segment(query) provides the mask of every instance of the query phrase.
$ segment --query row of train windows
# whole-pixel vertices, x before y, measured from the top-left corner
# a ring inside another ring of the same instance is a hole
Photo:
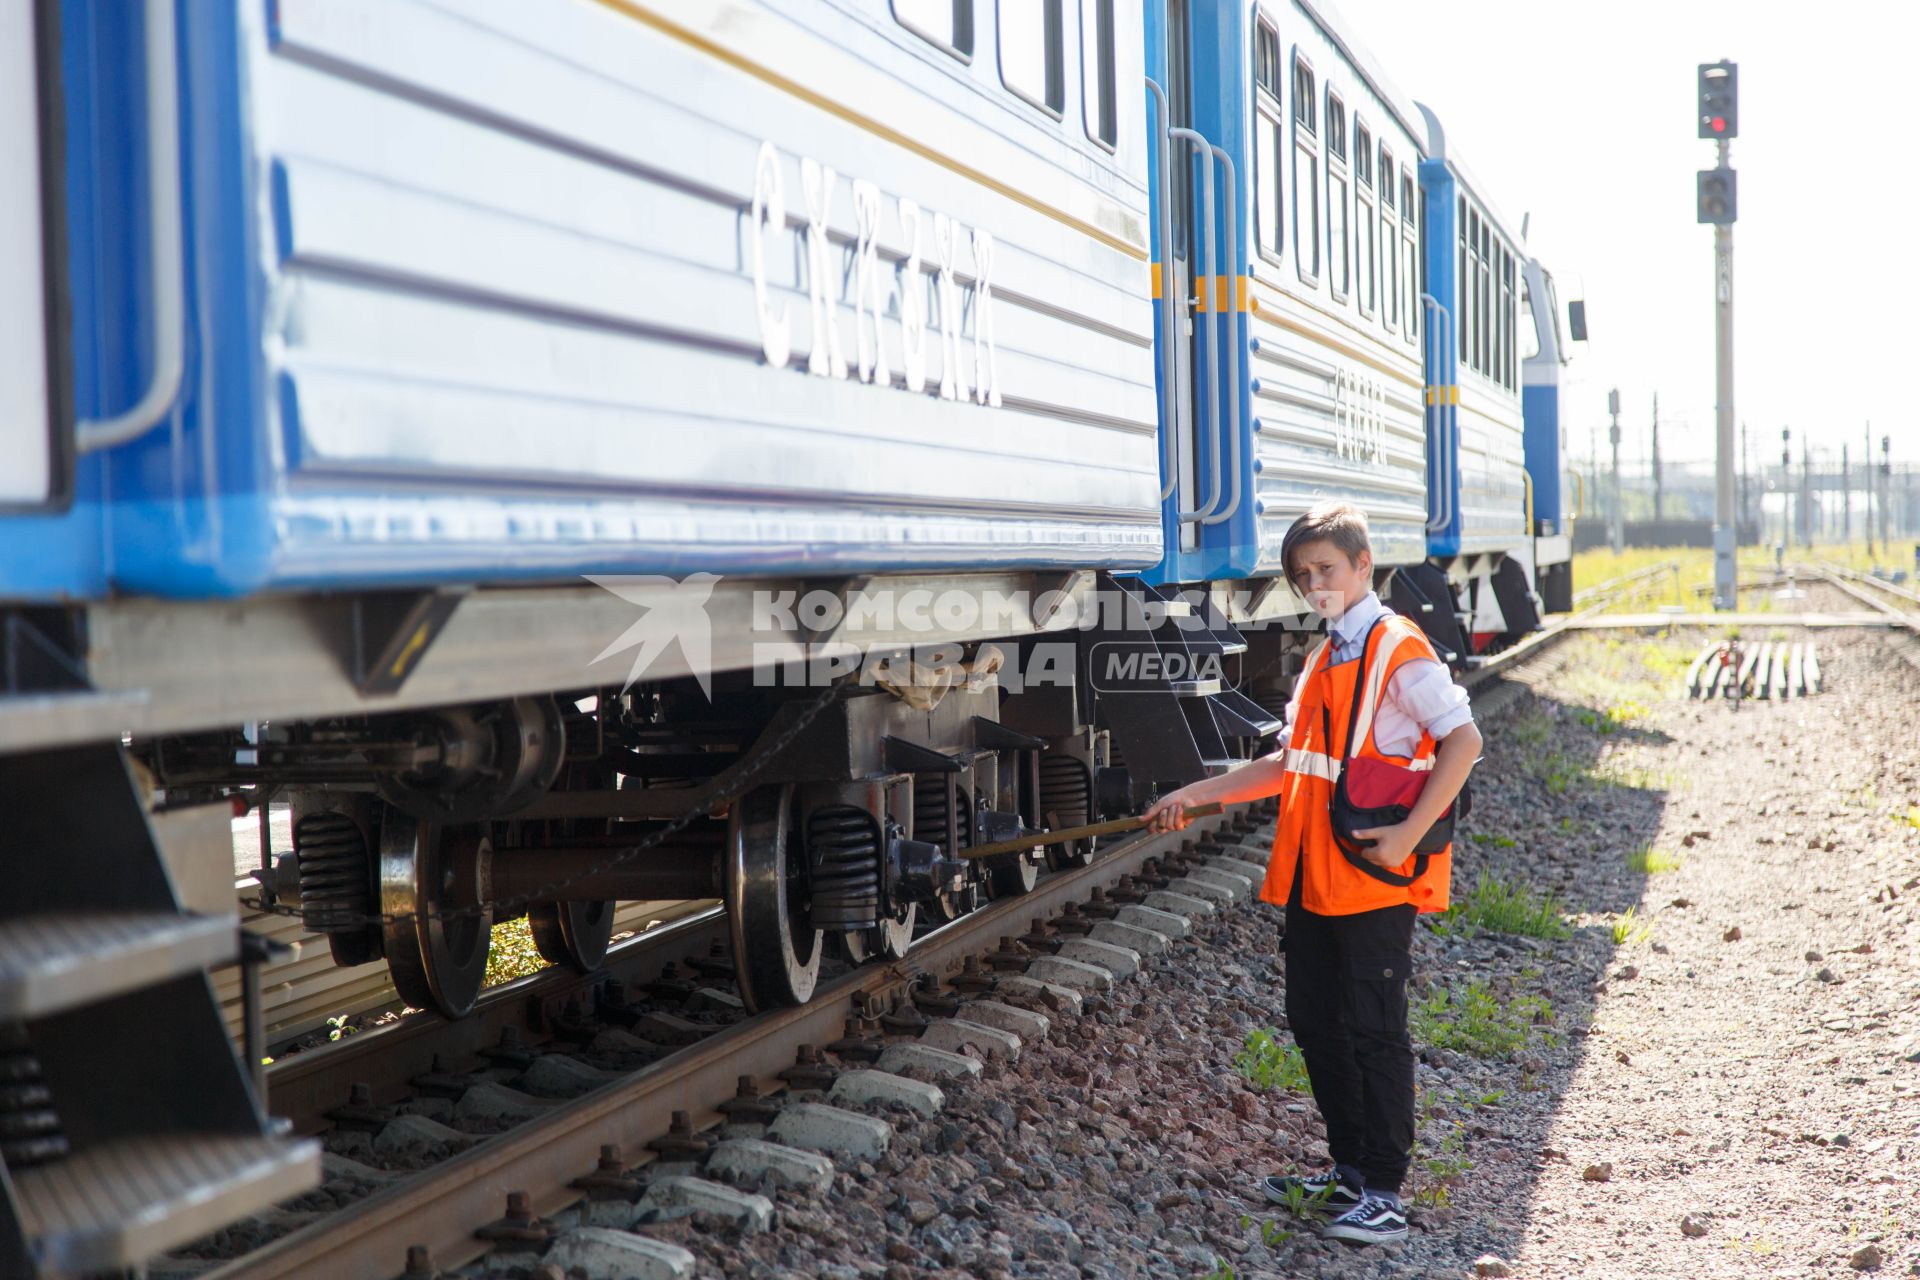
[[[1489,222],[1462,196],[1458,208],[1458,341],[1460,362],[1502,387],[1513,390],[1518,382],[1516,286],[1518,261]]]
[[[1007,89],[1057,120],[1064,117],[1066,86],[1066,0],[993,0],[996,14],[1000,80]],[[1115,78],[1115,0],[1078,0],[1084,129],[1091,140],[1111,151],[1117,143],[1119,118]],[[975,47],[975,0],[891,0],[895,17],[901,24],[962,61],[970,63]]]
[[[1326,88],[1323,132],[1315,71],[1297,52],[1292,65],[1292,162],[1294,257],[1300,280],[1317,288],[1323,278],[1336,301],[1352,301],[1362,315],[1412,343],[1418,337],[1420,277],[1418,208],[1412,168],[1400,164],[1384,141],[1377,145],[1366,123],[1355,113],[1349,137],[1349,113],[1336,91]],[[1283,250],[1282,193],[1281,53],[1277,30],[1262,20],[1255,39],[1255,221],[1258,245],[1265,255],[1278,260]]]

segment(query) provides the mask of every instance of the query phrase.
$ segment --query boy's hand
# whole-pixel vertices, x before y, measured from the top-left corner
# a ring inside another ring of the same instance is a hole
[[[1147,830],[1157,834],[1183,830],[1190,823],[1185,813],[1186,802],[1182,791],[1176,791],[1160,799],[1143,815],[1147,822]]]
[[[1384,868],[1396,868],[1410,857],[1422,833],[1412,829],[1411,824],[1403,823],[1368,829],[1357,829],[1352,833],[1357,839],[1373,842],[1362,846],[1361,853],[1369,861]]]

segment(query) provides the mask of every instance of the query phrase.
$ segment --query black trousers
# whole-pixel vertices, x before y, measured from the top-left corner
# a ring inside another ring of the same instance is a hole
[[[1314,1097],[1324,1120],[1331,1158],[1349,1183],[1397,1193],[1409,1168],[1415,1135],[1414,1057],[1408,1030],[1407,984],[1411,972],[1410,949],[1416,910],[1411,904],[1342,916],[1321,916],[1300,907],[1297,886],[1285,913],[1286,1009],[1293,1037],[1303,1053]]]

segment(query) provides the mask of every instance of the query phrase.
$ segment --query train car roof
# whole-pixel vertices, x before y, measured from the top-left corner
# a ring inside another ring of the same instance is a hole
[[[1428,158],[1444,162],[1473,194],[1476,200],[1516,249],[1521,249],[1522,243],[1517,224],[1508,218],[1490,195],[1487,187],[1448,145],[1444,128],[1437,116],[1425,103],[1415,103],[1425,121],[1427,135],[1426,154]]]
[[[1353,34],[1353,28],[1331,0],[1291,0],[1317,25],[1398,121],[1417,146],[1424,151],[1426,130],[1421,123],[1422,116],[1415,101],[1400,91],[1378,63]]]

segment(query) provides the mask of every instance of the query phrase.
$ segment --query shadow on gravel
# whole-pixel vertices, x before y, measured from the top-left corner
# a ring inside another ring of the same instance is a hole
[[[1553,899],[1569,923],[1561,937],[1537,937],[1463,926],[1473,913],[1424,917],[1417,933],[1413,1005],[1422,1115],[1411,1189],[1416,1233],[1410,1251],[1422,1274],[1470,1266],[1483,1253],[1511,1259],[1524,1242],[1542,1179],[1582,1177],[1546,1140],[1567,1089],[1588,1054],[1617,1052],[1592,1024],[1599,984],[1632,979],[1633,951],[1655,943],[1650,926],[1632,915],[1667,852],[1651,846],[1677,780],[1637,757],[1671,743],[1667,733],[1634,721],[1646,708],[1599,699],[1576,701],[1526,692],[1486,719],[1488,752],[1474,774],[1475,806],[1454,857],[1453,900],[1460,905],[1484,878]],[[1479,1025],[1476,1010],[1499,1009],[1491,1033]],[[1462,992],[1483,991],[1492,1001],[1462,1002]]]

